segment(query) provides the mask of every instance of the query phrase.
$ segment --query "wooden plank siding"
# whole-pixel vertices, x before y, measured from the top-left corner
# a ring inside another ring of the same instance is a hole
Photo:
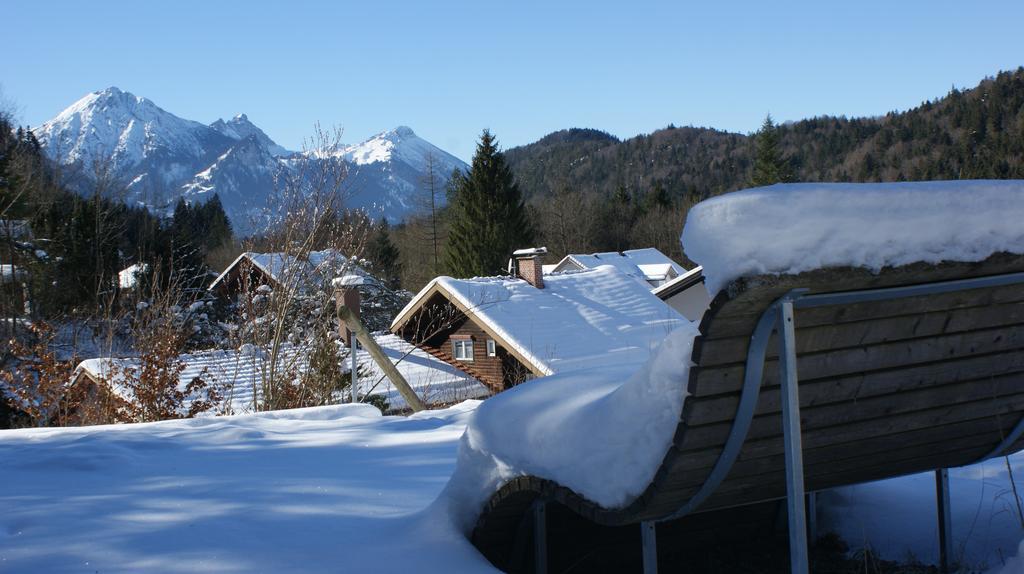
[[[1016,285],[877,302],[799,310],[795,316],[806,488],[811,491],[975,462],[994,448],[1024,416],[1024,287]],[[695,341],[687,393],[674,440],[649,487],[622,508],[603,508],[558,485],[537,477],[523,477],[505,485],[491,498],[478,520],[473,540],[487,557],[506,554],[499,533],[511,528],[524,501],[541,495],[599,524],[613,526],[666,517],[686,503],[707,479],[731,432],[745,372],[747,347],[760,314],[781,296],[796,288],[808,288],[812,294],[908,285],[1024,271],[1024,256],[999,253],[980,263],[914,264],[873,273],[863,269],[826,269],[795,275],[753,277],[735,281],[716,296],[700,325],[701,334]],[[738,459],[722,484],[697,512],[705,512],[785,497],[784,464],[777,353],[774,341],[770,347],[755,415]],[[505,500],[514,501],[509,512],[502,508]]]
[[[436,345],[434,348],[447,352],[452,358],[452,364],[459,368],[470,368],[483,383],[496,392],[505,389],[501,356],[488,357],[486,351],[486,341],[491,338],[478,324],[468,319],[463,319],[454,330],[447,332],[444,337],[432,340],[429,344]],[[473,361],[465,361],[454,358],[452,343],[454,338],[467,338],[473,341]],[[499,353],[505,354],[506,352],[503,347]]]
[[[396,333],[407,341],[479,380],[494,392],[500,392],[515,385],[532,376],[530,369],[495,338],[472,316],[468,316],[449,302],[441,292],[431,296],[414,317],[406,322]],[[452,340],[467,338],[473,341],[473,362],[455,359]],[[495,357],[487,357],[487,340],[495,340]]]

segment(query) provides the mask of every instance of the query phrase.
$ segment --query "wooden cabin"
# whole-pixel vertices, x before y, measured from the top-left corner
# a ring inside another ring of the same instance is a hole
[[[303,257],[281,252],[267,253],[245,252],[240,255],[211,283],[209,290],[221,297],[233,299],[243,292],[251,293],[264,284],[275,290],[286,287],[302,291],[329,288],[331,279],[344,275],[369,275],[353,260],[336,250],[311,251]]]
[[[497,393],[532,378],[556,373],[630,362],[643,363],[668,332],[685,318],[652,294],[648,285],[610,266],[543,275],[539,249],[517,252],[516,275],[473,279],[435,278],[395,318],[391,330],[406,340],[477,378]]]

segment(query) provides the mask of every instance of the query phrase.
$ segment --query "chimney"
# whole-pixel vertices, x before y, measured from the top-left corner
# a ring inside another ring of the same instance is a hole
[[[544,289],[542,262],[542,256],[547,253],[546,247],[519,249],[513,253],[516,263],[517,275],[538,289]]]
[[[360,317],[360,293],[356,285],[352,284],[347,284],[343,281],[335,280],[335,297],[336,305],[347,307],[355,316],[358,320]],[[339,335],[345,346],[352,348],[354,339],[353,335],[343,322],[339,327]]]

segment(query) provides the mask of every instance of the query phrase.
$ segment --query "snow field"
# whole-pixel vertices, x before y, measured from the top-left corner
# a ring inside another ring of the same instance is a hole
[[[345,405],[257,414],[138,424],[57,429],[35,429],[0,431],[0,485],[0,572],[26,572],[352,572],[490,572],[494,571],[444,515],[428,506],[444,486],[454,464],[456,443],[476,402],[468,402],[449,409],[405,417],[384,417],[369,405]]]

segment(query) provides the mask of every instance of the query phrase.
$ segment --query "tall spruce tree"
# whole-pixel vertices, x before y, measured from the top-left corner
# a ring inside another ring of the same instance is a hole
[[[779,137],[778,128],[774,123],[770,114],[765,119],[760,130],[756,135],[756,154],[751,184],[756,187],[789,182],[793,180],[792,171],[788,160],[783,158],[779,149]]]
[[[448,272],[457,277],[466,277],[497,274],[505,270],[505,264],[515,249],[530,246],[533,235],[521,192],[493,136],[488,130],[484,130],[477,146],[470,170],[467,174],[454,173],[449,183],[449,214],[451,225],[444,253],[444,259]]]
[[[382,217],[380,221],[375,227],[372,235],[366,247],[366,258],[371,262],[373,272],[388,288],[397,289],[400,283],[401,267],[398,248],[394,244],[390,237],[390,227],[386,218]]]

